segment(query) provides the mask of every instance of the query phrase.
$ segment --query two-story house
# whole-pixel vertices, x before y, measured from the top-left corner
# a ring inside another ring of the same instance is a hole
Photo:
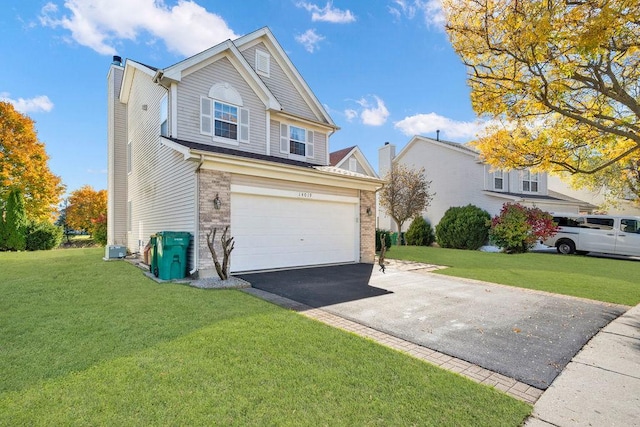
[[[379,149],[379,174],[383,179],[393,164],[400,163],[412,168],[424,168],[426,179],[431,182],[430,193],[436,193],[430,205],[423,213],[423,217],[435,227],[450,207],[472,204],[484,209],[492,216],[497,215],[504,203],[519,203],[526,206],[534,206],[549,212],[579,212],[590,211],[596,206],[547,190],[547,175],[543,173],[535,173],[528,170],[513,170],[509,171],[495,170],[480,160],[479,153],[466,145],[415,135],[396,156],[396,148],[394,144],[387,143]],[[386,215],[383,209],[378,209],[378,228],[397,231],[394,221]]]
[[[329,138],[338,128],[292,63],[269,29],[264,28],[232,41],[228,40],[171,66],[160,69],[129,59],[123,65],[116,56],[108,75],[108,243],[125,245],[132,253],[140,253],[153,233],[161,231],[187,231],[193,236],[188,251],[189,271],[202,277],[214,275],[213,262],[207,246],[206,234],[215,226],[219,236],[226,225],[236,242],[231,257],[231,272],[350,262],[374,262],[375,192],[383,183],[377,178],[329,166]]]

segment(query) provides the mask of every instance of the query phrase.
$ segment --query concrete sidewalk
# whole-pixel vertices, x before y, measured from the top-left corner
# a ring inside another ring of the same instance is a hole
[[[577,354],[535,404],[533,414],[525,423],[525,427],[572,426],[640,426],[640,304],[612,322],[591,339],[583,349]]]

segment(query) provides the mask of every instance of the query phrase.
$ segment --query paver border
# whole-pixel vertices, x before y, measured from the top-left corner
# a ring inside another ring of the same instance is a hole
[[[308,317],[326,324],[372,340],[382,345],[396,350],[451,372],[464,376],[472,381],[493,387],[517,399],[533,405],[542,395],[543,391],[498,373],[486,369],[479,366],[394,336],[359,323],[336,315],[321,309],[311,307],[284,297],[254,288],[247,288],[242,291],[284,308],[290,309]]]

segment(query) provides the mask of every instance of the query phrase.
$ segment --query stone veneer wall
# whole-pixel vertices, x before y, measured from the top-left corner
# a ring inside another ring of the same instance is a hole
[[[199,209],[199,277],[217,277],[212,257],[207,244],[207,235],[214,226],[218,230],[216,235],[215,246],[220,262],[222,262],[222,250],[220,242],[220,238],[225,227],[230,225],[230,191],[231,173],[200,169],[198,173],[199,197],[198,205]],[[215,210],[213,201],[217,195],[221,202],[220,209]]]
[[[375,192],[371,191],[360,191],[360,262],[365,263],[374,263],[375,253],[375,229],[376,207]],[[370,215],[367,213],[367,208],[371,208]]]

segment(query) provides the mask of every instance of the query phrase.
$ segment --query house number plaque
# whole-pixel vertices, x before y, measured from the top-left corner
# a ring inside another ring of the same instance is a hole
[[[312,198],[312,193],[308,192],[298,192],[298,197],[303,198]]]

